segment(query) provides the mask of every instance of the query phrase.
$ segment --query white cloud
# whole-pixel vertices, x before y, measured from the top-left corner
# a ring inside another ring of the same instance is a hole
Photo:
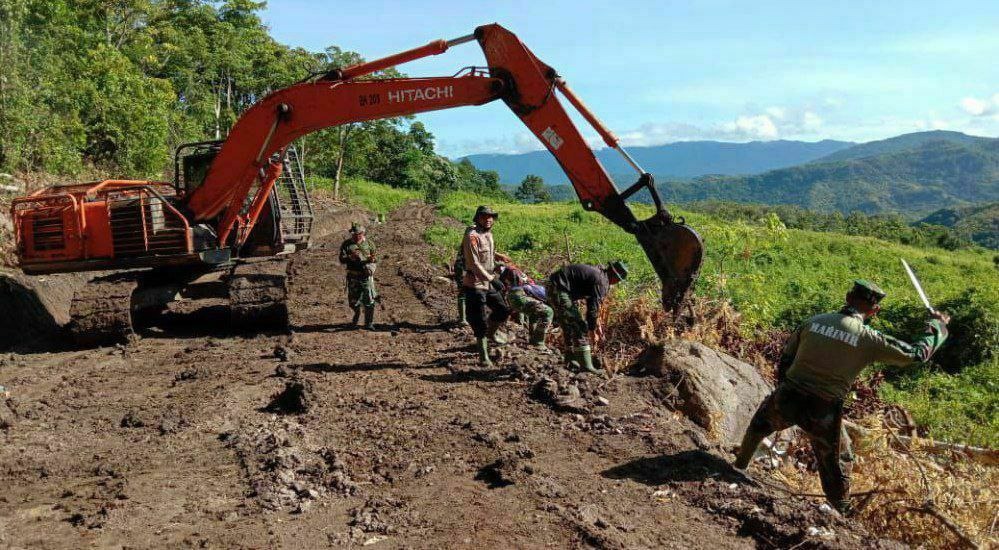
[[[813,112],[809,111],[805,111],[802,118],[802,127],[811,131],[816,131],[821,128],[824,122],[823,119]]]
[[[987,99],[980,99],[972,97],[966,97],[960,101],[961,108],[967,113],[973,116],[985,116],[993,113],[999,105],[999,94],[996,94],[991,102]]]
[[[779,134],[777,127],[769,115],[763,115],[745,116],[740,116],[732,123],[725,124],[725,128],[732,133],[742,134],[752,138],[757,138],[765,140],[772,140],[777,138]]]
[[[766,113],[772,117],[779,120],[784,118],[786,113],[786,109],[779,107],[770,107],[766,109]]]

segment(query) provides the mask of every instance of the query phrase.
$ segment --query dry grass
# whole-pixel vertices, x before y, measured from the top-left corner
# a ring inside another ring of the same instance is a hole
[[[650,344],[676,339],[693,340],[726,352],[757,367],[767,377],[772,379],[774,365],[786,334],[779,332],[758,333],[747,336],[741,331],[741,316],[729,302],[696,297],[692,301],[689,311],[678,321],[664,311],[657,296],[650,292],[633,299],[622,299],[612,294],[601,309],[601,317],[606,333],[606,341],[598,350],[607,368],[613,372],[625,370],[632,365],[636,357]]]
[[[852,492],[858,494],[871,493],[854,501],[858,509],[855,517],[871,530],[910,544],[936,548],[999,547],[999,468],[975,463],[955,453],[943,451],[934,441],[915,439],[906,444],[888,428],[880,417],[870,416],[863,420],[863,435],[854,434],[855,461]],[[784,462],[774,474],[795,490],[805,493],[821,493],[818,477],[810,468],[803,468],[792,460]]]

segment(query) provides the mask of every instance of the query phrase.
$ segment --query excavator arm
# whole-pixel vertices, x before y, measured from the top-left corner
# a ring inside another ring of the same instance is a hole
[[[274,160],[295,138],[330,126],[503,100],[555,157],[570,180],[584,208],[598,212],[636,237],[663,283],[663,306],[674,313],[687,297],[699,271],[704,247],[698,234],[681,220],[676,220],[664,209],[652,178],[619,145],[616,137],[606,129],[576,96],[556,71],[536,58],[513,33],[494,23],[477,28],[474,34],[447,41],[440,40],[381,59],[330,72],[316,80],[278,90],[246,111],[234,126],[202,184],[183,200],[194,221],[220,220],[216,229],[221,242],[243,243],[281,171],[280,162]],[[489,64],[486,72],[475,68],[452,77],[364,80],[363,76],[406,62],[447,51],[450,47],[477,39]],[[608,146],[620,152],[639,175],[636,183],[620,193],[557,97],[556,90],[567,99],[598,132]],[[647,220],[638,220],[626,203],[627,198],[645,188],[652,196],[656,212]]]

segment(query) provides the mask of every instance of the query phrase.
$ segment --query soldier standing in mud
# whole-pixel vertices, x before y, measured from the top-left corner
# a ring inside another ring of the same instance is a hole
[[[546,350],[545,337],[553,319],[554,313],[551,307],[546,304],[547,295],[543,286],[537,284],[517,268],[508,266],[502,273],[500,278],[506,289],[506,299],[512,310],[518,314],[526,317],[529,335],[529,344],[542,351]]]
[[[822,488],[830,504],[844,515],[851,511],[849,492],[853,457],[850,441],[842,422],[844,399],[862,369],[873,363],[901,366],[928,360],[946,340],[949,315],[935,311],[930,314],[924,334],[910,344],[867,327],[866,323],[880,311],[880,302],[886,295],[880,287],[866,280],[857,280],[846,296],[846,304],[839,312],[822,314],[809,319],[789,337],[778,363],[778,387],[762,402],[751,421],[740,447],[734,466],[741,471],[747,468],[762,440],[774,432],[797,425],[808,435],[817,462]]]
[[[346,281],[348,305],[353,311],[352,324],[356,326],[360,318],[362,307],[364,315],[364,329],[373,330],[374,326],[374,309],[378,296],[375,287],[373,275],[376,267],[375,247],[366,237],[366,229],[362,226],[354,223],[350,230],[351,237],[342,243],[339,253],[339,261],[346,266]]]
[[[478,206],[473,219],[474,225],[468,228],[462,242],[462,254],[464,262],[464,272],[462,280],[466,305],[466,315],[476,338],[479,366],[492,366],[489,354],[488,344],[490,340],[499,344],[505,343],[505,338],[500,335],[500,329],[509,316],[509,309],[501,293],[502,285],[495,274],[496,260],[510,262],[508,257],[495,251],[494,239],[491,229],[499,214],[487,206]],[[491,311],[487,320],[486,311],[487,307]]]
[[[556,271],[549,276],[546,289],[548,298],[554,310],[555,317],[562,329],[565,348],[565,358],[570,365],[594,373],[601,372],[593,366],[591,342],[595,345],[603,341],[603,328],[599,320],[599,309],[611,286],[627,278],[628,268],[623,261],[617,260],[604,267],[581,264],[571,264]],[[576,303],[577,300],[585,300],[587,307],[585,321]]]

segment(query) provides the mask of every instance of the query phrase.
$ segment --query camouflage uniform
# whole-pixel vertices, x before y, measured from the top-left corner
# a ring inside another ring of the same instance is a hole
[[[554,318],[561,328],[566,349],[570,350],[578,346],[588,346],[588,325],[575,301],[568,292],[560,289],[549,282],[545,289],[553,310]]]
[[[912,345],[865,326],[863,315],[848,306],[837,312],[818,315],[807,320],[786,342],[778,367],[778,387],[758,408],[745,434],[735,465],[742,470],[747,467],[761,441],[772,433],[797,425],[807,434],[817,461],[822,487],[830,503],[842,512],[849,509],[849,493],[853,456],[850,441],[842,422],[843,402],[855,379],[865,367],[873,363],[904,365],[928,360],[947,338],[947,328],[940,320],[930,319],[925,332]],[[854,290],[873,288],[883,297],[881,290],[865,281],[858,281]]]
[[[529,344],[537,346],[543,346],[547,332],[552,322],[554,315],[553,309],[545,303],[545,290],[537,284],[522,284],[522,285],[510,287],[506,297],[511,309],[519,314],[523,314],[527,320],[530,337]]]
[[[373,322],[374,307],[378,297],[374,282],[373,271],[375,264],[376,247],[367,238],[358,244],[351,238],[344,241],[340,247],[339,260],[346,268],[347,272],[346,281],[348,306],[354,311],[353,323],[357,323],[362,306],[365,314],[365,325],[370,328]],[[355,257],[355,252],[359,254],[359,258]]]

